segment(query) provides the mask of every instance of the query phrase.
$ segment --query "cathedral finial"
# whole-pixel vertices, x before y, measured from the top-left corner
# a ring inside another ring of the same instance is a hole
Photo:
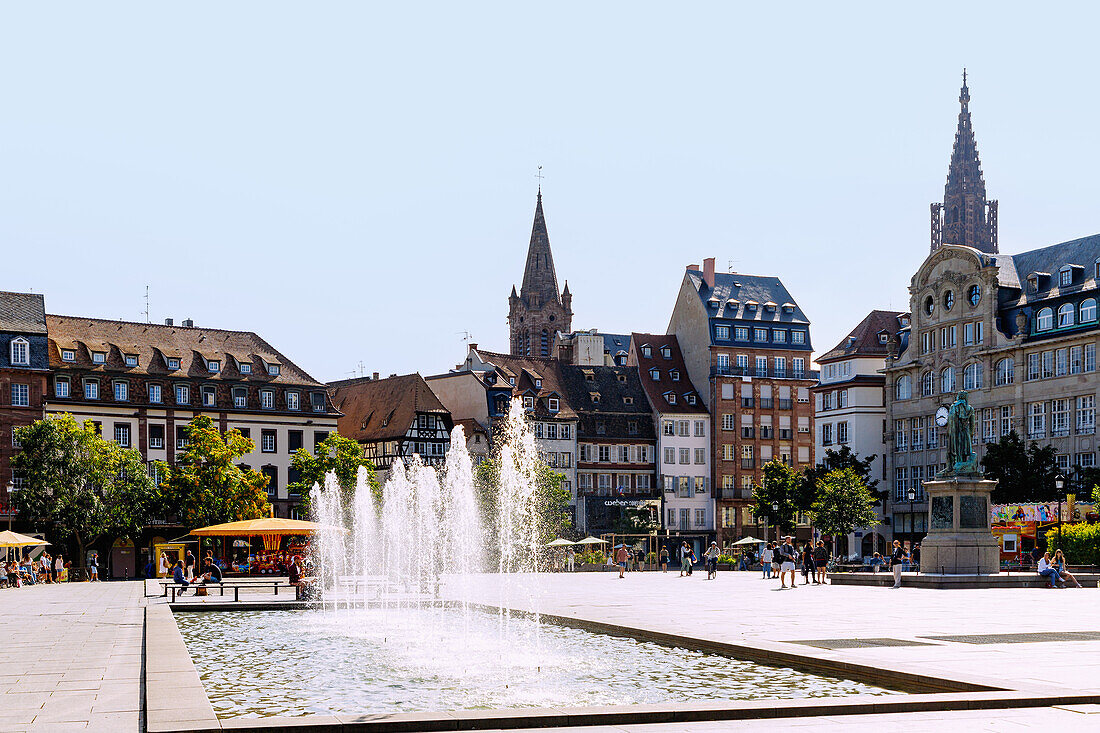
[[[538,198],[541,202],[541,181],[544,177],[541,172],[543,167],[542,165],[537,165],[537,172],[535,176],[538,180]]]
[[[970,99],[967,83],[967,73],[964,66],[963,75],[963,81],[959,100],[963,107],[965,108]]]

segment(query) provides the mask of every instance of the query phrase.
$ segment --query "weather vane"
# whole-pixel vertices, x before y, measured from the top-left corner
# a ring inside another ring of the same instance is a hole
[[[537,168],[536,178],[539,180],[539,187],[541,190],[541,182],[544,178],[543,174],[541,173],[543,166],[539,165]]]

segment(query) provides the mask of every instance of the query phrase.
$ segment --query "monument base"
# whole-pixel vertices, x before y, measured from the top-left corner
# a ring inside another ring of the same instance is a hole
[[[958,476],[923,482],[923,487],[929,498],[928,534],[921,543],[921,573],[941,575],[998,574],[1000,569],[1000,544],[990,527],[990,495],[998,482],[975,477]]]

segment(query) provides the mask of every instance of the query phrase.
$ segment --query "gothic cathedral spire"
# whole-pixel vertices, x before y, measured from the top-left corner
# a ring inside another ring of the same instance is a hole
[[[514,286],[509,301],[510,350],[513,355],[550,357],[556,331],[571,332],[571,296],[567,285],[564,292],[559,293],[556,275],[545,218],[540,187],[538,195],[522,284],[518,295]]]
[[[946,183],[943,203],[932,203],[931,208],[931,250],[935,251],[943,244],[965,245],[993,255],[998,252],[997,211],[997,200],[988,200],[969,109],[970,96],[964,69],[957,129]]]

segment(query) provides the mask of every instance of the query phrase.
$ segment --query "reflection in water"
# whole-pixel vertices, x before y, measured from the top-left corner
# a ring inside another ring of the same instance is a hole
[[[476,708],[509,708],[531,706],[584,706],[717,699],[799,698],[891,693],[865,684],[747,662],[721,656],[554,625],[514,619],[502,637],[497,616],[440,609],[410,609],[398,619],[368,608],[335,614],[312,611],[210,612],[176,614],[176,619],[216,713],[221,717],[356,713],[386,713]]]

